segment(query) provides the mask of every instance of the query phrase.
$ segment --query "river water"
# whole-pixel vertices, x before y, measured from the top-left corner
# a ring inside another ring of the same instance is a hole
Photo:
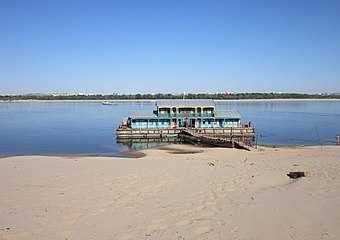
[[[48,102],[1,102],[0,107],[0,156],[25,155],[77,155],[96,154],[113,156],[129,148],[116,142],[115,130],[120,123],[122,118],[128,116],[131,110],[138,110],[155,109],[155,102],[139,102],[117,103],[110,105],[103,105],[97,102],[66,102],[62,103]],[[319,145],[335,144],[335,136],[340,133],[340,101],[245,101],[241,102],[232,101],[228,102],[216,102],[216,108],[223,110],[237,110],[241,113],[243,123],[251,122],[256,129],[256,136],[259,144]]]

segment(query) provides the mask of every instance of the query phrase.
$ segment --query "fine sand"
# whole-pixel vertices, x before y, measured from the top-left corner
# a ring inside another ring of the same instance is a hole
[[[340,146],[267,148],[254,149],[250,152],[242,150],[215,148],[201,148],[184,145],[171,145],[167,147],[143,150],[146,156],[139,158],[76,157],[55,157],[33,156],[0,158],[0,240],[41,239],[71,240],[102,239],[174,239],[178,240],[191,239],[280,239],[284,240],[291,239],[340,239]],[[286,174],[291,171],[309,171],[309,176],[295,180],[289,179]]]

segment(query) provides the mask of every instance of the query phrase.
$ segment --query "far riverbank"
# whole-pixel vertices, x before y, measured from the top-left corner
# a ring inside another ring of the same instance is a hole
[[[56,103],[61,102],[59,103],[68,102],[99,102],[97,103],[108,102],[116,103],[123,102],[155,102],[158,100],[154,99],[124,99],[120,100],[116,99],[112,100],[38,100],[28,99],[26,100],[0,100],[0,103],[14,103],[35,102],[39,103],[44,102],[51,102]],[[335,98],[329,99],[296,99],[292,98],[294,99],[213,99],[213,101],[218,102],[288,102],[292,101],[297,102],[301,102],[306,101],[311,102],[316,101],[323,102],[340,101],[340,99]],[[190,100],[196,100],[194,99],[187,99]]]

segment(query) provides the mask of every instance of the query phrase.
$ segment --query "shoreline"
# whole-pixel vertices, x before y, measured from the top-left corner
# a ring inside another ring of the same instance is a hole
[[[155,102],[158,100],[154,99],[138,99],[134,100],[0,100],[0,103],[36,103],[47,103],[49,102],[56,103],[71,102],[69,103],[76,102],[96,102],[100,103],[105,102],[119,103],[120,102],[124,103],[129,102]],[[336,98],[332,99],[212,99],[213,101],[218,102],[287,102],[291,102],[318,101],[322,101],[326,102],[331,101],[340,101],[340,99]],[[190,100],[192,99],[187,99]]]
[[[0,159],[0,213],[0,238],[5,240],[48,239],[52,236],[56,239],[115,239],[119,240],[138,239],[268,239],[284,240],[288,239],[317,240],[326,236],[330,239],[337,239],[340,234],[339,224],[340,178],[338,171],[340,167],[340,148],[335,146],[325,146],[322,151],[318,146],[294,148],[269,148],[263,147],[249,152],[235,149],[223,148],[204,148],[188,145],[172,145],[164,147],[145,149],[140,151],[146,155],[141,158],[116,158],[91,156],[75,157],[18,156]],[[298,179],[290,179],[287,174],[293,171],[309,172],[306,176]]]
[[[231,149],[241,151],[246,151],[242,149],[228,148],[208,146],[199,146],[191,144],[175,144],[171,143],[167,145],[158,146],[147,148],[129,150],[115,153],[111,155],[109,154],[101,154],[97,153],[93,154],[74,154],[66,155],[68,154],[48,155],[41,155],[37,154],[27,155],[23,154],[13,155],[0,155],[0,159],[8,158],[23,157],[48,157],[46,158],[52,157],[71,158],[69,159],[78,158],[86,158],[91,157],[120,159],[121,158],[142,158],[147,155],[143,151],[154,150],[152,149],[159,150],[166,149],[173,146],[179,146],[183,145],[184,146],[193,147],[204,150],[205,149]],[[340,150],[340,145],[338,145],[334,144],[314,145],[300,145],[278,144],[260,144],[256,147],[250,147],[250,151],[256,151],[259,149],[299,149],[308,148],[339,147]]]

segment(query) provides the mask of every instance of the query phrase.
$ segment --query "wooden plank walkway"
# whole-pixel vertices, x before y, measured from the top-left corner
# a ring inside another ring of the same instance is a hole
[[[237,142],[233,140],[229,141],[228,140],[224,138],[208,136],[201,133],[199,133],[193,129],[184,128],[186,129],[182,129],[181,132],[187,135],[192,136],[197,139],[198,142],[202,142],[204,140],[206,143],[210,141],[211,143],[211,145],[220,145],[224,143],[228,143],[229,142],[231,146],[240,149],[244,149],[250,151],[250,148],[243,142]]]
[[[202,134],[200,134],[195,131],[196,130],[186,128],[184,129],[183,129],[180,131],[186,133],[195,137],[200,137],[204,135]]]

